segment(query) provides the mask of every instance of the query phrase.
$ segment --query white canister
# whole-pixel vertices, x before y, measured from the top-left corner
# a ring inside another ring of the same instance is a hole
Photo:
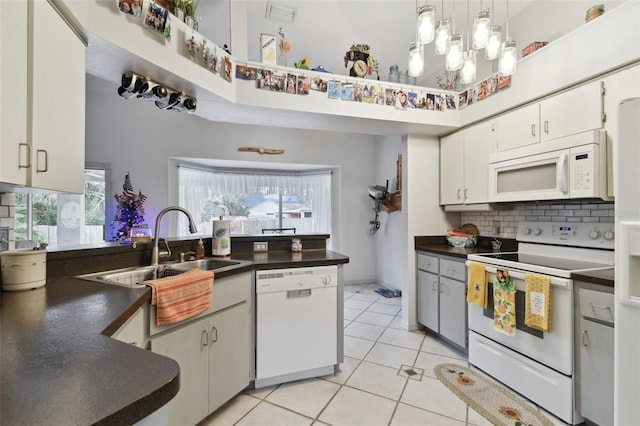
[[[212,248],[212,256],[226,256],[230,255],[231,251],[230,228],[230,220],[214,220],[213,223]]]
[[[11,251],[0,252],[0,257],[2,284],[2,290],[7,291],[28,290],[44,286],[46,283],[46,256],[47,252],[44,250],[15,250]]]

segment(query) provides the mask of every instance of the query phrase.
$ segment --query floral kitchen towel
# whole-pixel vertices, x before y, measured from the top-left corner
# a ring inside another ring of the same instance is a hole
[[[514,336],[516,328],[515,294],[516,292],[515,285],[512,279],[509,275],[508,271],[497,270],[497,277],[493,284],[494,312],[494,329],[509,336]]]

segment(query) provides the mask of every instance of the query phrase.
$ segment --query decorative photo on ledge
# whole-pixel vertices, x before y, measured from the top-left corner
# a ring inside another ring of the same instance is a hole
[[[297,88],[297,94],[302,95],[308,95],[310,91],[311,83],[311,78],[307,76],[300,76],[298,77]]]
[[[331,99],[340,99],[341,97],[341,82],[335,81],[329,81],[328,84],[328,98]]]
[[[446,105],[447,109],[450,109],[455,110],[456,108],[455,95],[449,94],[447,94],[446,97]]]
[[[311,87],[310,85],[311,90],[314,90],[322,92],[327,92],[328,88],[328,85],[326,81],[321,78],[317,77],[312,77],[311,80]]]
[[[286,74],[282,73],[278,73],[274,72],[271,76],[270,90],[278,92],[284,92],[285,90],[285,86]]]
[[[459,104],[459,109],[462,109],[466,107],[467,105],[467,91],[464,91],[459,93],[459,99],[458,106]]]
[[[257,69],[253,67],[250,67],[242,65],[236,65],[236,77],[237,79],[246,80],[256,80],[257,76]]]
[[[142,13],[142,0],[119,0],[118,3],[119,10],[123,13],[136,17],[140,17]]]
[[[355,100],[354,93],[354,89],[353,84],[351,84],[347,83],[342,85],[341,99],[345,101],[353,101]]]
[[[298,76],[290,73],[286,75],[286,92],[290,94],[296,94],[297,92],[297,80]]]
[[[167,9],[164,8],[153,1],[151,1],[145,15],[144,22],[145,26],[160,33],[164,33],[165,26],[167,23],[168,13]]]
[[[232,62],[230,57],[226,55],[224,57],[224,66],[223,77],[226,81],[231,82],[232,82]]]

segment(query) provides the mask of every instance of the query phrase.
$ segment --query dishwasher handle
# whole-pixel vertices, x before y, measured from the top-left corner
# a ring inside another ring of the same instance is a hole
[[[313,290],[309,289],[300,289],[298,290],[287,290],[287,299],[292,298],[307,297],[311,296]]]

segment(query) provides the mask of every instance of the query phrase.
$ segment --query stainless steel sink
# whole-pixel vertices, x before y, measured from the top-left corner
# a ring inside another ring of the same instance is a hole
[[[213,258],[207,258],[191,261],[187,261],[169,265],[167,270],[176,271],[182,271],[182,272],[197,268],[203,270],[220,271],[227,270],[244,262]]]
[[[229,270],[238,265],[247,263],[249,262],[236,261],[213,258],[207,258],[198,260],[158,265],[134,267],[105,271],[76,276],[79,278],[99,282],[129,287],[140,287],[144,281],[169,276],[177,275],[195,268],[217,272]]]
[[[161,278],[170,275],[175,275],[181,272],[169,273],[167,265],[159,265],[157,266],[149,266],[133,267],[81,275],[76,277],[93,281],[119,285],[129,287],[140,287],[144,281],[154,279]]]

